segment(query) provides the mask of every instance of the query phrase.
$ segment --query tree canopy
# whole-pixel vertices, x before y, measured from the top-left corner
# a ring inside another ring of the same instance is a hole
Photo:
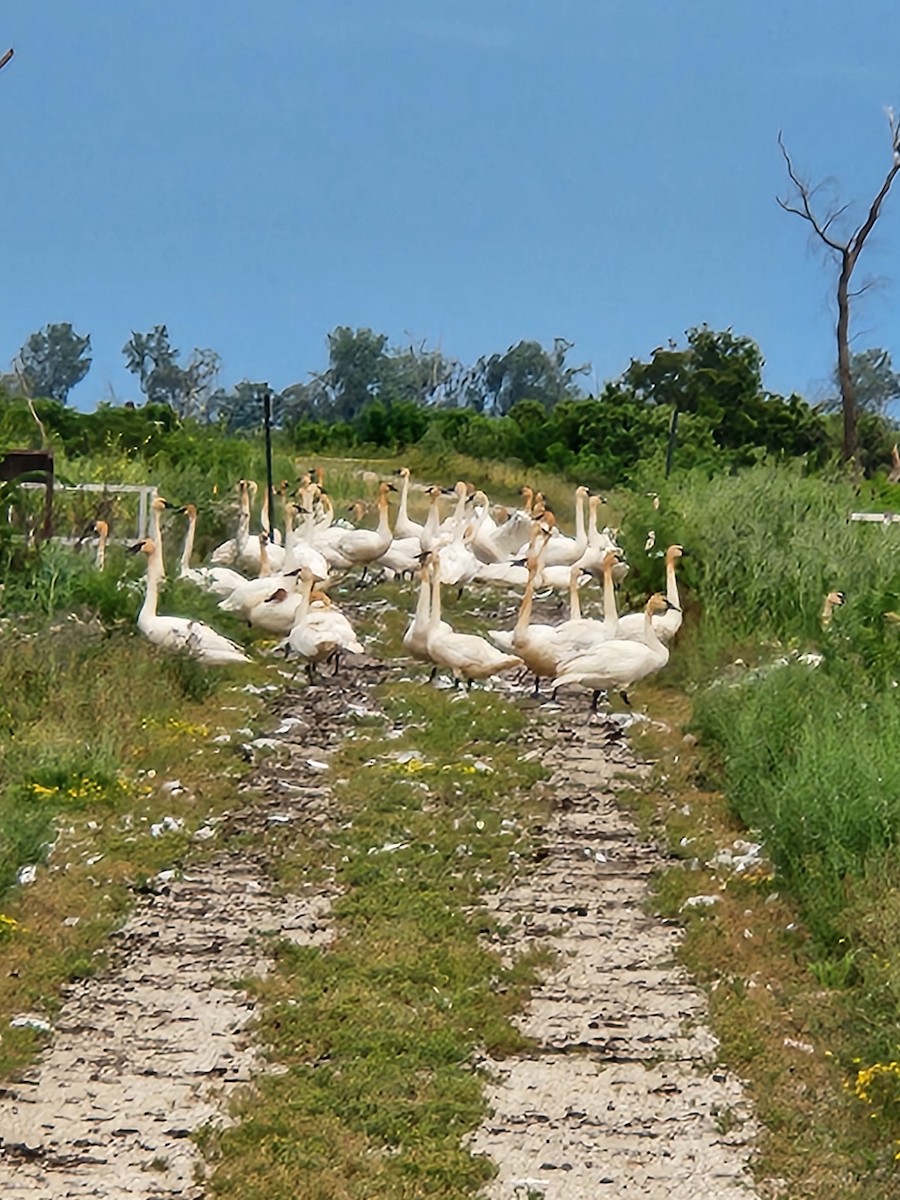
[[[139,377],[141,388],[150,403],[168,404],[178,416],[205,418],[212,391],[212,387],[221,365],[220,357],[214,350],[196,348],[185,366],[178,364],[180,351],[171,345],[166,325],[156,325],[146,334],[134,332],[123,348],[128,369]]]
[[[41,331],[31,334],[16,356],[16,366],[23,376],[30,395],[54,399],[65,404],[70,390],[85,378],[93,361],[88,352],[91,346],[90,335],[82,336],[75,333],[70,322],[46,325]]]

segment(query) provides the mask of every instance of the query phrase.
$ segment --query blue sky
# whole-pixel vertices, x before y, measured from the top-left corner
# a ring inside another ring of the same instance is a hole
[[[372,327],[398,345],[424,341],[467,363],[524,339],[574,341],[570,362],[590,361],[601,382],[695,324],[731,329],[760,343],[768,388],[818,398],[832,369],[834,268],[810,242],[807,227],[776,207],[787,181],[776,140],[780,128],[799,169],[813,181],[833,176],[860,221],[891,163],[885,105],[900,107],[897,0],[642,0],[7,0],[0,8],[0,52],[12,45],[16,57],[0,74],[2,288],[0,292],[0,368],[5,366],[32,331],[62,320],[92,337],[94,365],[70,400],[86,409],[102,398],[141,398],[120,351],[131,332],[164,322],[181,350],[210,346],[222,356],[225,387],[245,377],[281,388],[327,365],[326,333],[338,324]],[[858,278],[881,281],[855,308],[854,347],[886,346],[900,368],[900,183],[858,264]]]

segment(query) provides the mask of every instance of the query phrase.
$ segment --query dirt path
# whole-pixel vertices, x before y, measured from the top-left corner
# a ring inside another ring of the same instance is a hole
[[[554,814],[544,834],[543,859],[525,868],[510,887],[487,903],[508,933],[498,945],[505,954],[521,951],[530,943],[550,944],[558,954],[557,965],[536,992],[519,1026],[537,1044],[532,1056],[484,1064],[493,1079],[488,1095],[494,1113],[473,1138],[472,1149],[493,1158],[500,1173],[486,1194],[493,1200],[540,1195],[550,1200],[592,1200],[606,1196],[620,1200],[746,1200],[756,1194],[747,1170],[754,1128],[739,1081],[716,1064],[716,1042],[704,1024],[704,997],[674,962],[678,929],[645,913],[649,877],[663,862],[615,801],[616,777],[638,765],[618,728],[599,722],[585,725],[583,705],[541,723],[541,733],[547,740]]]
[[[50,1200],[84,1196],[197,1200],[205,1194],[198,1180],[203,1163],[188,1136],[209,1121],[223,1121],[228,1094],[267,1067],[245,1031],[255,1007],[234,982],[269,969],[262,935],[271,934],[309,945],[329,940],[330,888],[320,886],[308,896],[278,897],[264,871],[266,831],[300,822],[327,823],[329,792],[322,784],[321,763],[343,736],[345,704],[368,693],[353,688],[296,709],[277,731],[280,748],[261,745],[249,752],[267,755],[248,784],[254,788],[253,806],[238,807],[217,826],[222,853],[178,878],[157,878],[153,893],[142,898],[114,942],[109,970],[70,989],[48,1048],[35,1068],[0,1092],[0,1194]],[[229,829],[242,834],[241,850],[228,849]],[[248,833],[256,852],[246,850]]]
[[[495,1159],[499,1175],[487,1194],[493,1200],[540,1195],[552,1200],[642,1197],[646,1200],[735,1200],[754,1195],[746,1169],[753,1129],[738,1081],[715,1065],[715,1042],[703,1025],[703,996],[673,963],[678,930],[643,913],[649,876],[661,863],[614,801],[616,774],[635,765],[625,742],[611,726],[585,723],[583,702],[560,711],[541,709],[532,734],[553,771],[554,813],[538,863],[526,863],[512,887],[486,901],[510,932],[498,948],[513,954],[535,940],[556,946],[560,958],[520,1022],[537,1044],[533,1056],[486,1065],[494,1079],[488,1095],[495,1114],[473,1137],[472,1148]],[[233,981],[266,970],[265,932],[311,944],[328,940],[329,887],[287,899],[273,894],[265,873],[266,831],[303,822],[327,827],[330,804],[319,766],[346,734],[346,713],[354,705],[371,709],[371,687],[386,671],[373,665],[344,675],[341,689],[300,692],[278,702],[278,742],[254,773],[253,805],[239,806],[218,828],[220,856],[174,880],[159,880],[155,892],[143,898],[119,935],[109,971],[72,988],[42,1061],[0,1096],[0,1194],[50,1200],[81,1196],[200,1200],[202,1164],[188,1135],[209,1121],[222,1121],[228,1093],[267,1067],[245,1030],[254,1007]],[[256,853],[227,850],[229,828],[251,837]]]

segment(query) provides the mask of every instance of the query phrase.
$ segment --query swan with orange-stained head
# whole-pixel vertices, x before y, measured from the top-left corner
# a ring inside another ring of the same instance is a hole
[[[632,685],[664,667],[669,660],[669,650],[657,637],[653,627],[653,617],[668,611],[672,604],[658,592],[649,598],[644,611],[644,627],[642,640],[615,638],[601,642],[588,649],[560,659],[553,692],[561,687],[576,684],[592,690],[591,710],[595,712],[600,695],[611,690],[619,691],[626,703],[630,704],[627,692]]]
[[[685,554],[682,545],[673,544],[668,547],[665,557],[666,563],[666,598],[669,603],[669,608],[653,615],[652,626],[657,637],[665,644],[670,643],[681,627],[683,620],[683,615],[676,576],[676,563]],[[643,639],[645,628],[644,611],[625,615],[619,618],[617,637]]]
[[[161,577],[161,567],[158,548],[152,539],[146,538],[131,548],[135,552],[141,552],[146,556],[147,568],[145,597],[137,619],[138,628],[152,643],[170,651],[187,653],[206,664],[219,665],[250,661],[240,646],[202,622],[187,617],[159,615],[157,611],[158,588]]]
[[[428,656],[435,665],[451,670],[457,682],[465,678],[468,687],[474,679],[485,679],[495,674],[521,665],[521,660],[517,655],[501,651],[484,638],[474,634],[459,633],[445,627],[441,619],[441,583],[439,562],[433,557],[429,564],[432,588],[431,601],[431,611],[427,628],[426,645]]]

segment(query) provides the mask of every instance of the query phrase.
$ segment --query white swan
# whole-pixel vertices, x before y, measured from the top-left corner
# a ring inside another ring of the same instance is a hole
[[[402,478],[398,511],[394,523],[394,539],[414,538],[420,541],[424,526],[420,523],[412,521],[409,517],[407,509],[410,480],[410,471],[408,467],[400,467],[397,472]]]
[[[166,576],[163,548],[161,522],[161,513],[172,506],[166,499],[157,495],[150,503],[149,526],[149,537],[154,542],[158,574],[160,580],[164,580]]]
[[[312,545],[314,516],[311,505],[311,497],[306,497],[310,502],[307,507],[299,508],[291,502],[284,505],[285,519],[284,557],[281,570],[285,574],[305,565],[309,567],[315,577],[323,583],[328,581],[329,565],[323,553]],[[299,532],[294,525],[294,519],[299,515],[303,516],[303,532]]]
[[[556,627],[544,624],[531,625],[535,579],[538,568],[536,558],[532,557],[527,566],[528,577],[517,620],[510,639],[510,649],[520,657],[535,678],[533,696],[539,696],[540,678],[556,676],[559,658],[559,649]],[[500,635],[491,632],[490,636],[500,644]]]
[[[244,576],[229,567],[217,565],[193,569],[190,564],[192,555],[197,519],[197,508],[192,504],[186,504],[179,511],[187,516],[188,524],[179,565],[179,577],[185,579],[203,589],[220,596],[227,596],[236,588],[248,582]]]
[[[235,537],[231,538],[220,544],[214,549],[210,557],[211,564],[228,565],[237,561],[239,547],[245,543],[249,537],[250,515],[250,505],[248,489],[249,485],[247,480],[241,479],[238,484],[239,504],[238,529]]]
[[[669,608],[653,617],[652,624],[655,634],[662,642],[667,644],[672,641],[682,625],[683,617],[676,577],[675,564],[684,553],[683,547],[677,544],[669,546],[666,552],[666,598],[669,603]],[[620,617],[618,636],[643,640],[645,627],[644,612],[637,612]]]
[[[669,650],[654,634],[652,617],[669,609],[670,603],[665,597],[658,593],[648,600],[644,614],[645,624],[643,640],[613,639],[604,641],[583,652],[576,653],[572,658],[561,659],[554,687],[554,693],[560,687],[575,684],[592,689],[591,711],[595,711],[600,694],[614,689],[619,691],[626,703],[630,704],[626,690],[637,682],[665,666],[669,658]]]
[[[557,638],[562,659],[576,652],[582,652],[601,642],[620,636],[620,622],[617,613],[613,575],[614,567],[618,560],[616,554],[610,550],[604,557],[602,566],[603,576],[603,620],[581,618],[577,587],[574,578],[571,595],[572,618],[557,627]],[[571,568],[573,576],[582,570],[577,564]]]
[[[378,499],[378,524],[376,530],[358,529],[342,531],[342,535],[333,546],[322,546],[322,552],[331,565],[351,567],[356,566],[366,567],[380,557],[388,548],[392,540],[392,536],[389,522],[388,501],[388,492],[396,489],[390,484],[385,482],[380,485]]]
[[[585,570],[599,575],[602,568],[603,555],[610,550],[617,551],[621,556],[621,550],[608,528],[601,531],[598,527],[598,515],[599,505],[607,503],[604,497],[591,495],[589,502],[588,545],[578,564]],[[614,578],[616,582],[621,582],[630,570],[622,555],[614,570]]]
[[[435,665],[451,670],[457,682],[464,678],[470,687],[473,679],[485,679],[492,675],[521,665],[521,659],[516,655],[502,652],[484,638],[474,634],[459,633],[442,627],[441,614],[441,586],[439,565],[433,561],[430,565],[432,581],[431,611],[427,628],[426,645],[429,658]]]
[[[316,664],[334,655],[335,659],[334,672],[338,670],[340,650],[345,650],[354,653],[365,653],[364,649],[349,622],[342,614],[325,609],[316,611],[311,609],[310,601],[314,576],[308,567],[302,567],[299,573],[300,585],[300,602],[287,642],[287,649],[305,660],[310,679],[314,677]]]
[[[421,564],[417,563],[419,578],[419,586],[416,610],[403,636],[403,645],[412,656],[420,661],[431,662],[427,644],[431,602],[430,559],[426,558]],[[441,621],[439,628],[446,633],[453,632],[451,627],[446,621]],[[439,667],[434,663],[431,678],[433,679]]]
[[[446,542],[449,538],[448,532],[442,528],[439,505],[442,498],[449,493],[437,486],[432,486],[427,493],[430,499],[429,509],[426,518],[420,537],[421,551],[429,552]]]
[[[174,616],[162,616],[157,614],[158,587],[161,576],[158,546],[148,537],[131,549],[144,553],[147,559],[146,592],[138,617],[138,628],[152,643],[168,650],[188,653],[203,663],[217,665],[251,661],[239,646],[204,623],[189,618]]]
[[[574,539],[555,532],[546,545],[543,559],[545,566],[570,566],[578,561],[586,551],[588,544],[588,538],[584,514],[584,500],[589,497],[589,488],[580,485],[575,491],[575,523],[576,531]],[[555,519],[553,525],[555,530]]]
[[[440,578],[442,583],[452,586],[457,586],[461,591],[464,585],[475,578],[482,564],[470,548],[471,533],[466,528],[465,514],[458,519],[449,541],[434,550],[439,564]],[[476,524],[476,530],[487,510],[483,508]]]

